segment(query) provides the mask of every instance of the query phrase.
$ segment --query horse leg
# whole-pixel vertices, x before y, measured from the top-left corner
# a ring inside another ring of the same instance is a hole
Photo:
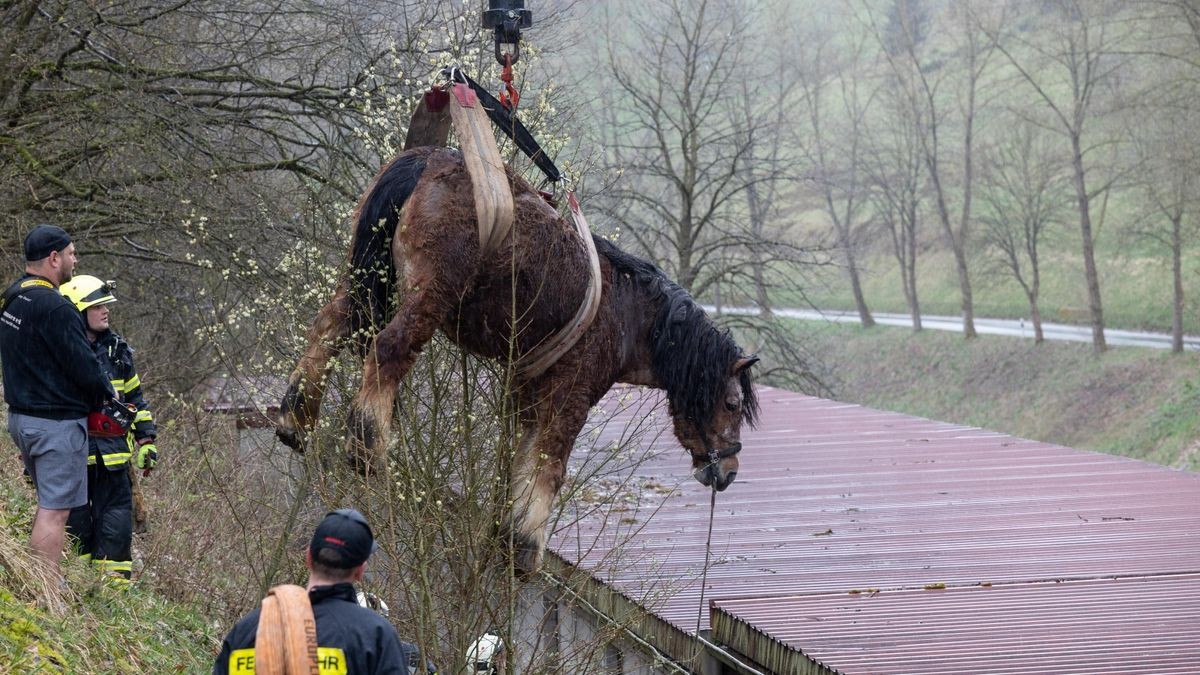
[[[532,574],[539,567],[547,539],[547,526],[556,497],[564,482],[567,462],[575,441],[583,427],[590,407],[590,397],[583,391],[573,391],[561,396],[551,396],[551,400],[538,403],[536,430],[519,444],[511,472],[510,487],[513,503],[510,518],[515,570],[524,575]]]
[[[429,284],[410,284],[410,290],[394,317],[376,336],[365,360],[362,386],[352,402],[347,419],[347,449],[349,458],[359,472],[366,475],[386,467],[386,454],[398,386],[410,369],[418,355],[450,312],[459,293]]]
[[[349,318],[346,282],[342,282],[337,288],[333,297],[318,313],[307,333],[307,348],[289,378],[289,385],[281,403],[275,432],[282,442],[298,451],[303,451],[304,434],[312,429],[319,412],[330,361],[342,348],[349,333]]]

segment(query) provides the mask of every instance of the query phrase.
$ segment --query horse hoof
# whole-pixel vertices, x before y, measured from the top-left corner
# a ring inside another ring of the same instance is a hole
[[[513,559],[514,575],[521,580],[527,580],[533,577],[541,566],[542,550],[534,538],[527,535],[513,534]]]
[[[277,427],[276,432],[276,436],[283,444],[298,452],[304,452],[303,444],[299,434],[294,430]]]
[[[368,451],[363,448],[354,448],[348,454],[347,458],[350,465],[360,476],[367,477],[373,475],[375,471],[372,460],[370,459]]]
[[[542,551],[535,537],[517,531],[510,525],[499,526],[494,533],[497,541],[501,542],[512,563],[512,569],[514,577],[522,581],[528,581],[539,569],[542,556]]]
[[[373,418],[357,407],[352,407],[347,416],[347,433],[346,444],[347,456],[350,463],[359,474],[365,476],[371,475],[375,470],[383,451],[377,453],[374,449],[377,439],[376,425]]]

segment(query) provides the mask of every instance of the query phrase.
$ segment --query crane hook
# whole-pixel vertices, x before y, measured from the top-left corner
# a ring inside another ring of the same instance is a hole
[[[482,18],[483,29],[494,29],[495,39],[495,58],[499,64],[510,66],[519,60],[520,29],[532,27],[532,12],[525,8],[524,0],[489,0],[489,9],[484,12]],[[511,54],[503,53],[502,44],[512,44]]]

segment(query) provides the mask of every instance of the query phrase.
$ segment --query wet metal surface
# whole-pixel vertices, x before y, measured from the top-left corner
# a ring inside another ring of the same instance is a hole
[[[1200,476],[1123,458],[1053,446],[986,431],[763,388],[759,429],[744,433],[738,481],[717,497],[710,566],[700,629],[715,621],[713,637],[776,672],[910,673],[923,672],[1200,672]],[[549,544],[559,558],[591,574],[594,585],[651,610],[650,636],[675,658],[687,659],[687,636],[695,634],[709,513],[709,492],[690,477],[690,462],[671,434],[664,407],[653,407],[658,394],[634,390],[614,393],[592,418],[610,420],[584,434],[572,459],[575,495]],[[624,437],[626,451],[613,451],[613,444]]]

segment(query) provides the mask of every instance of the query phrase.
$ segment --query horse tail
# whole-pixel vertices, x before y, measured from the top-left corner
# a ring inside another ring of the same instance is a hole
[[[397,274],[395,262],[392,255],[392,243],[405,202],[409,199],[426,166],[428,154],[426,150],[405,152],[382,169],[360,201],[354,215],[355,222],[347,284],[349,299],[350,335],[360,354],[364,356],[372,338],[387,322],[394,311],[393,296]]]

